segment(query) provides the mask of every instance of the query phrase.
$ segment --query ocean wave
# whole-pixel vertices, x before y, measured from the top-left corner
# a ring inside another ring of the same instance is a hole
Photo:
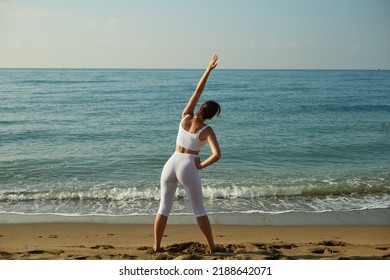
[[[159,197],[159,191],[155,188],[140,189],[136,188],[97,188],[82,190],[63,190],[35,191],[12,191],[0,193],[0,202],[34,201],[57,200],[61,201],[66,200],[76,200],[85,201],[89,200],[106,201],[122,201],[138,199],[153,199],[157,200]]]
[[[203,191],[206,207],[209,213],[238,213],[245,214],[268,213],[308,212],[351,211],[371,209],[383,209],[390,208],[390,193],[389,174],[385,173],[380,176],[336,179],[311,179],[279,180],[259,182],[252,182],[248,179],[237,182],[218,180],[203,180]],[[54,213],[65,216],[78,215],[111,215],[115,216],[128,215],[154,215],[159,207],[160,199],[160,189],[158,185],[141,183],[136,186],[129,186],[130,182],[125,181],[112,182],[100,184],[75,181],[62,185],[57,183],[51,187],[47,185],[36,185],[17,190],[11,188],[0,190],[0,212],[7,213],[15,212],[32,214],[41,213]],[[178,215],[192,215],[192,210],[183,188],[179,186],[176,193],[176,197],[172,213]]]
[[[357,211],[377,209],[390,209],[390,195],[386,194],[387,195],[359,197],[354,196],[350,197],[326,197],[314,199],[307,199],[300,197],[292,199],[287,197],[275,198],[242,199],[224,200],[219,199],[215,200],[205,199],[206,208],[209,214],[271,214],[294,213],[315,213]],[[5,214],[18,214],[33,215],[46,214],[64,216],[126,216],[149,215],[155,215],[159,205],[159,201],[155,200],[110,201],[92,200],[82,201],[68,200],[61,201],[56,200],[52,201],[32,201],[0,203],[0,213]],[[193,215],[191,207],[187,199],[177,199],[174,203],[171,215]]]
[[[254,199],[272,197],[297,197],[310,198],[314,199],[318,197],[332,196],[336,197],[353,196],[363,196],[373,195],[390,194],[389,174],[385,174],[381,177],[368,178],[332,179],[299,179],[286,181],[282,180],[271,182],[255,182],[247,181],[235,182],[220,180],[205,180],[203,184],[203,194],[206,199],[222,199],[226,200],[239,199]],[[87,183],[84,185],[77,181],[77,186],[72,187],[69,183],[62,187],[57,184],[52,188],[48,185],[43,186],[35,185],[31,189],[27,188],[20,190],[4,190],[0,191],[0,202],[39,201],[51,201],[55,200],[62,201],[66,200],[83,201],[93,200],[100,201],[122,201],[145,200],[160,200],[160,189],[158,185],[142,185],[129,187],[127,182],[122,182],[106,184],[99,184]],[[176,199],[182,199],[186,197],[185,190],[179,186],[176,193]]]

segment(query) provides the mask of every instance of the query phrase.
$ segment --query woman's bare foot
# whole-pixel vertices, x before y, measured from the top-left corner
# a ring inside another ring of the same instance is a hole
[[[217,252],[222,252],[226,251],[225,248],[221,247],[223,246],[214,245],[213,247],[208,249],[206,252],[208,254],[213,254]]]
[[[159,247],[157,248],[153,247],[153,253],[156,253],[164,251],[162,250],[164,249]]]

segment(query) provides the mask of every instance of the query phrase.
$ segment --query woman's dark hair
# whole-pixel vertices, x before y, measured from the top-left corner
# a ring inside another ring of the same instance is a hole
[[[216,102],[211,100],[206,102],[201,105],[199,110],[196,114],[202,116],[204,120],[208,119],[212,119],[216,114],[217,116],[220,114],[221,110],[220,105]]]

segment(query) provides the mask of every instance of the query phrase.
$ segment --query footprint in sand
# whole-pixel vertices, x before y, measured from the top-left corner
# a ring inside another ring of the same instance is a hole
[[[347,246],[348,244],[344,242],[338,241],[329,240],[327,241],[322,241],[317,243],[317,245],[330,246]]]
[[[379,250],[383,250],[384,251],[389,249],[389,247],[376,247],[375,249]]]
[[[315,249],[311,251],[312,253],[317,254],[332,254],[339,253],[338,251],[329,249],[330,248],[318,248],[320,249]]]
[[[13,254],[10,253],[5,251],[0,251],[0,259],[4,260],[8,259],[9,260],[13,259]]]
[[[157,254],[152,258],[155,260],[171,260],[174,258],[172,257],[171,257],[166,254],[159,253]]]
[[[270,244],[256,243],[252,244],[257,247],[259,249],[263,250],[265,251],[260,253],[264,255],[265,255],[265,259],[270,260],[275,260],[288,259],[288,257],[282,254],[282,252],[278,250],[282,249],[291,249],[298,246],[291,244]]]
[[[33,254],[35,255],[36,254],[42,254],[46,253],[46,251],[40,250],[31,250],[33,251],[29,251],[26,253]]]
[[[89,248],[94,249],[102,249],[106,250],[111,249],[115,249],[115,247],[111,245],[97,245]]]
[[[191,255],[181,255],[173,259],[176,260],[201,260],[205,259],[197,255],[193,255],[189,254]]]

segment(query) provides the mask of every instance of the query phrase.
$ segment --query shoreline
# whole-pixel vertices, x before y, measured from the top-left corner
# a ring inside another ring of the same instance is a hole
[[[242,225],[265,226],[329,226],[352,225],[390,225],[390,209],[373,209],[371,210],[347,211],[313,213],[303,212],[280,213],[276,214],[265,213],[247,214],[209,214],[210,222],[215,225]],[[104,224],[153,224],[155,216],[151,215],[146,216],[142,215],[136,216],[105,216],[99,215],[77,216],[69,216],[49,214],[32,214],[0,213],[0,224],[25,224],[48,223],[81,223]],[[169,215],[168,224],[181,225],[189,225],[196,224],[196,218],[192,215]]]

